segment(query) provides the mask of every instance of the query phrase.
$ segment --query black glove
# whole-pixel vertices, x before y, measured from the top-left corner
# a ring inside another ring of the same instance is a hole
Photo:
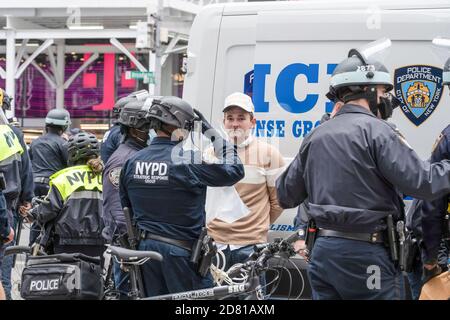
[[[206,131],[213,129],[213,128],[209,122],[206,119],[200,111],[194,108],[194,113],[197,115],[198,119],[198,120],[202,121],[202,131],[203,135]]]
[[[201,113],[201,112],[194,108],[194,113],[198,116],[198,120],[202,121],[202,133],[209,139],[210,139],[213,145],[215,154],[217,158],[221,158],[231,156],[235,153],[234,146],[229,143],[225,140],[223,138],[216,129],[214,129]]]
[[[196,109],[194,109],[194,113],[198,116],[198,120],[202,121],[202,133],[209,139],[214,143],[215,141],[223,139],[217,130],[212,127],[212,126],[206,119],[201,112]]]

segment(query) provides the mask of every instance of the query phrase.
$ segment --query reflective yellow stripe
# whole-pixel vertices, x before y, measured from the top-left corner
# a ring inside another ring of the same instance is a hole
[[[102,176],[94,174],[94,172],[86,165],[82,165],[80,166],[75,166],[71,167],[61,170],[54,174],[50,178],[50,187],[55,186],[60,193],[64,201],[75,191],[81,187],[85,190],[95,190],[102,191]]]
[[[8,158],[17,153],[22,154],[24,151],[17,136],[13,131],[8,125],[0,125],[0,162]]]

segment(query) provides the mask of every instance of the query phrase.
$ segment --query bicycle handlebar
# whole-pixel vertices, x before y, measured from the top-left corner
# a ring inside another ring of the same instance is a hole
[[[31,254],[32,248],[28,246],[22,246],[19,245],[15,246],[11,246],[6,248],[4,252],[4,255],[7,256],[7,255],[20,254],[24,253],[27,254]]]

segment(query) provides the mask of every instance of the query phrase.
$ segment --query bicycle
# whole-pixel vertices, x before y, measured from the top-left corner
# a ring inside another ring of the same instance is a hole
[[[234,265],[227,272],[227,276],[231,279],[235,279],[239,276],[243,281],[242,283],[219,286],[215,287],[168,294],[144,298],[140,298],[140,293],[137,284],[133,266],[145,264],[148,260],[153,260],[162,261],[162,257],[159,253],[152,251],[141,251],[131,250],[115,246],[109,246],[107,251],[130,275],[131,289],[129,297],[135,300],[192,300],[223,299],[233,296],[246,294],[246,300],[263,300],[264,298],[260,281],[261,274],[270,269],[267,262],[272,258],[277,257],[287,260],[296,254],[291,244],[298,239],[298,233],[296,232],[286,239],[276,239],[274,242],[255,246],[255,250],[247,262]],[[278,275],[272,282],[280,280]],[[269,295],[275,291],[276,284]],[[297,269],[300,275],[300,270]]]
[[[17,216],[17,220],[15,230],[15,235],[14,246],[19,246],[25,248],[23,242],[28,243],[28,239],[27,235],[31,232],[32,228],[32,222],[34,219],[33,215],[31,211],[44,201],[44,196],[37,196],[32,199],[32,207],[28,213],[25,217],[19,214]],[[25,266],[26,261],[24,257],[19,253],[14,255],[11,273],[11,296],[13,300],[17,300],[21,299],[20,295],[21,275]],[[25,238],[21,231],[25,230]]]
[[[38,264],[41,258],[50,261],[53,259],[53,263],[59,263],[54,260],[59,258],[67,260],[71,254],[52,254],[46,251],[46,249],[40,245],[40,235],[33,244],[29,246],[17,245],[8,247],[5,251],[5,256],[10,255],[14,255],[14,259],[18,262],[13,270],[14,282],[13,280],[14,299],[19,299],[23,298],[21,293],[23,278],[23,272],[28,266]],[[115,286],[113,278],[112,267],[112,263],[106,263],[100,264],[101,259],[87,256],[80,254],[81,260],[100,265],[103,288],[101,289],[103,297],[108,300],[112,295],[112,299],[118,299],[119,293],[114,291]],[[32,202],[33,208],[28,211],[28,215],[24,217],[20,217],[26,222],[35,221],[36,216],[33,210],[45,201],[45,198],[41,197],[35,197]],[[103,292],[109,293],[107,295],[103,295]],[[20,259],[17,259],[18,255],[21,255]],[[21,256],[25,254],[25,258]]]
[[[298,234],[295,233],[286,239],[276,239],[274,242],[255,246],[255,250],[247,262],[234,265],[226,272],[227,278],[242,282],[238,283],[234,282],[231,284],[202,289],[143,298],[142,288],[138,285],[138,280],[136,272],[136,266],[140,266],[150,260],[160,261],[164,260],[158,252],[150,251],[140,251],[109,245],[106,251],[114,259],[120,264],[122,269],[129,274],[130,280],[130,290],[127,297],[132,300],[181,300],[188,299],[193,300],[204,299],[222,299],[239,295],[246,295],[246,299],[251,300],[261,300],[265,298],[263,294],[263,287],[260,282],[260,275],[264,272],[275,269],[268,266],[268,261],[272,258],[276,257],[288,261],[295,253],[291,243],[298,239]],[[101,300],[118,300],[120,296],[120,292],[115,288],[112,275],[111,269],[112,262],[108,267],[103,269],[102,275],[103,281],[102,293]],[[33,253],[31,247],[21,246],[13,246],[8,248],[5,254],[26,254],[26,265],[31,262],[41,259],[53,258],[58,255],[47,255],[42,251],[35,251],[38,253]],[[276,290],[276,282],[281,280],[278,274],[271,283],[266,285],[274,284],[271,292],[268,296]],[[302,291],[297,297],[301,296]]]

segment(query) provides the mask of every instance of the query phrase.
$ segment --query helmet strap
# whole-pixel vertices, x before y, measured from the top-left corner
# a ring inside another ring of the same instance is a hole
[[[361,99],[365,99],[368,101],[371,112],[376,116],[377,116],[378,112],[377,91],[377,89],[375,85],[369,85],[365,91],[359,90],[356,93],[347,95],[346,96],[341,98],[341,99],[344,103],[348,103],[349,101]]]
[[[367,99],[369,103],[369,107],[372,113],[376,116],[378,116],[378,112],[379,108],[377,99],[378,97],[377,90],[376,86],[372,85],[367,87]]]
[[[139,145],[144,146],[144,147],[147,146],[148,136],[148,132],[135,128],[130,128],[128,132],[128,133],[133,139],[137,141]],[[141,137],[141,135],[145,137],[146,138]]]

